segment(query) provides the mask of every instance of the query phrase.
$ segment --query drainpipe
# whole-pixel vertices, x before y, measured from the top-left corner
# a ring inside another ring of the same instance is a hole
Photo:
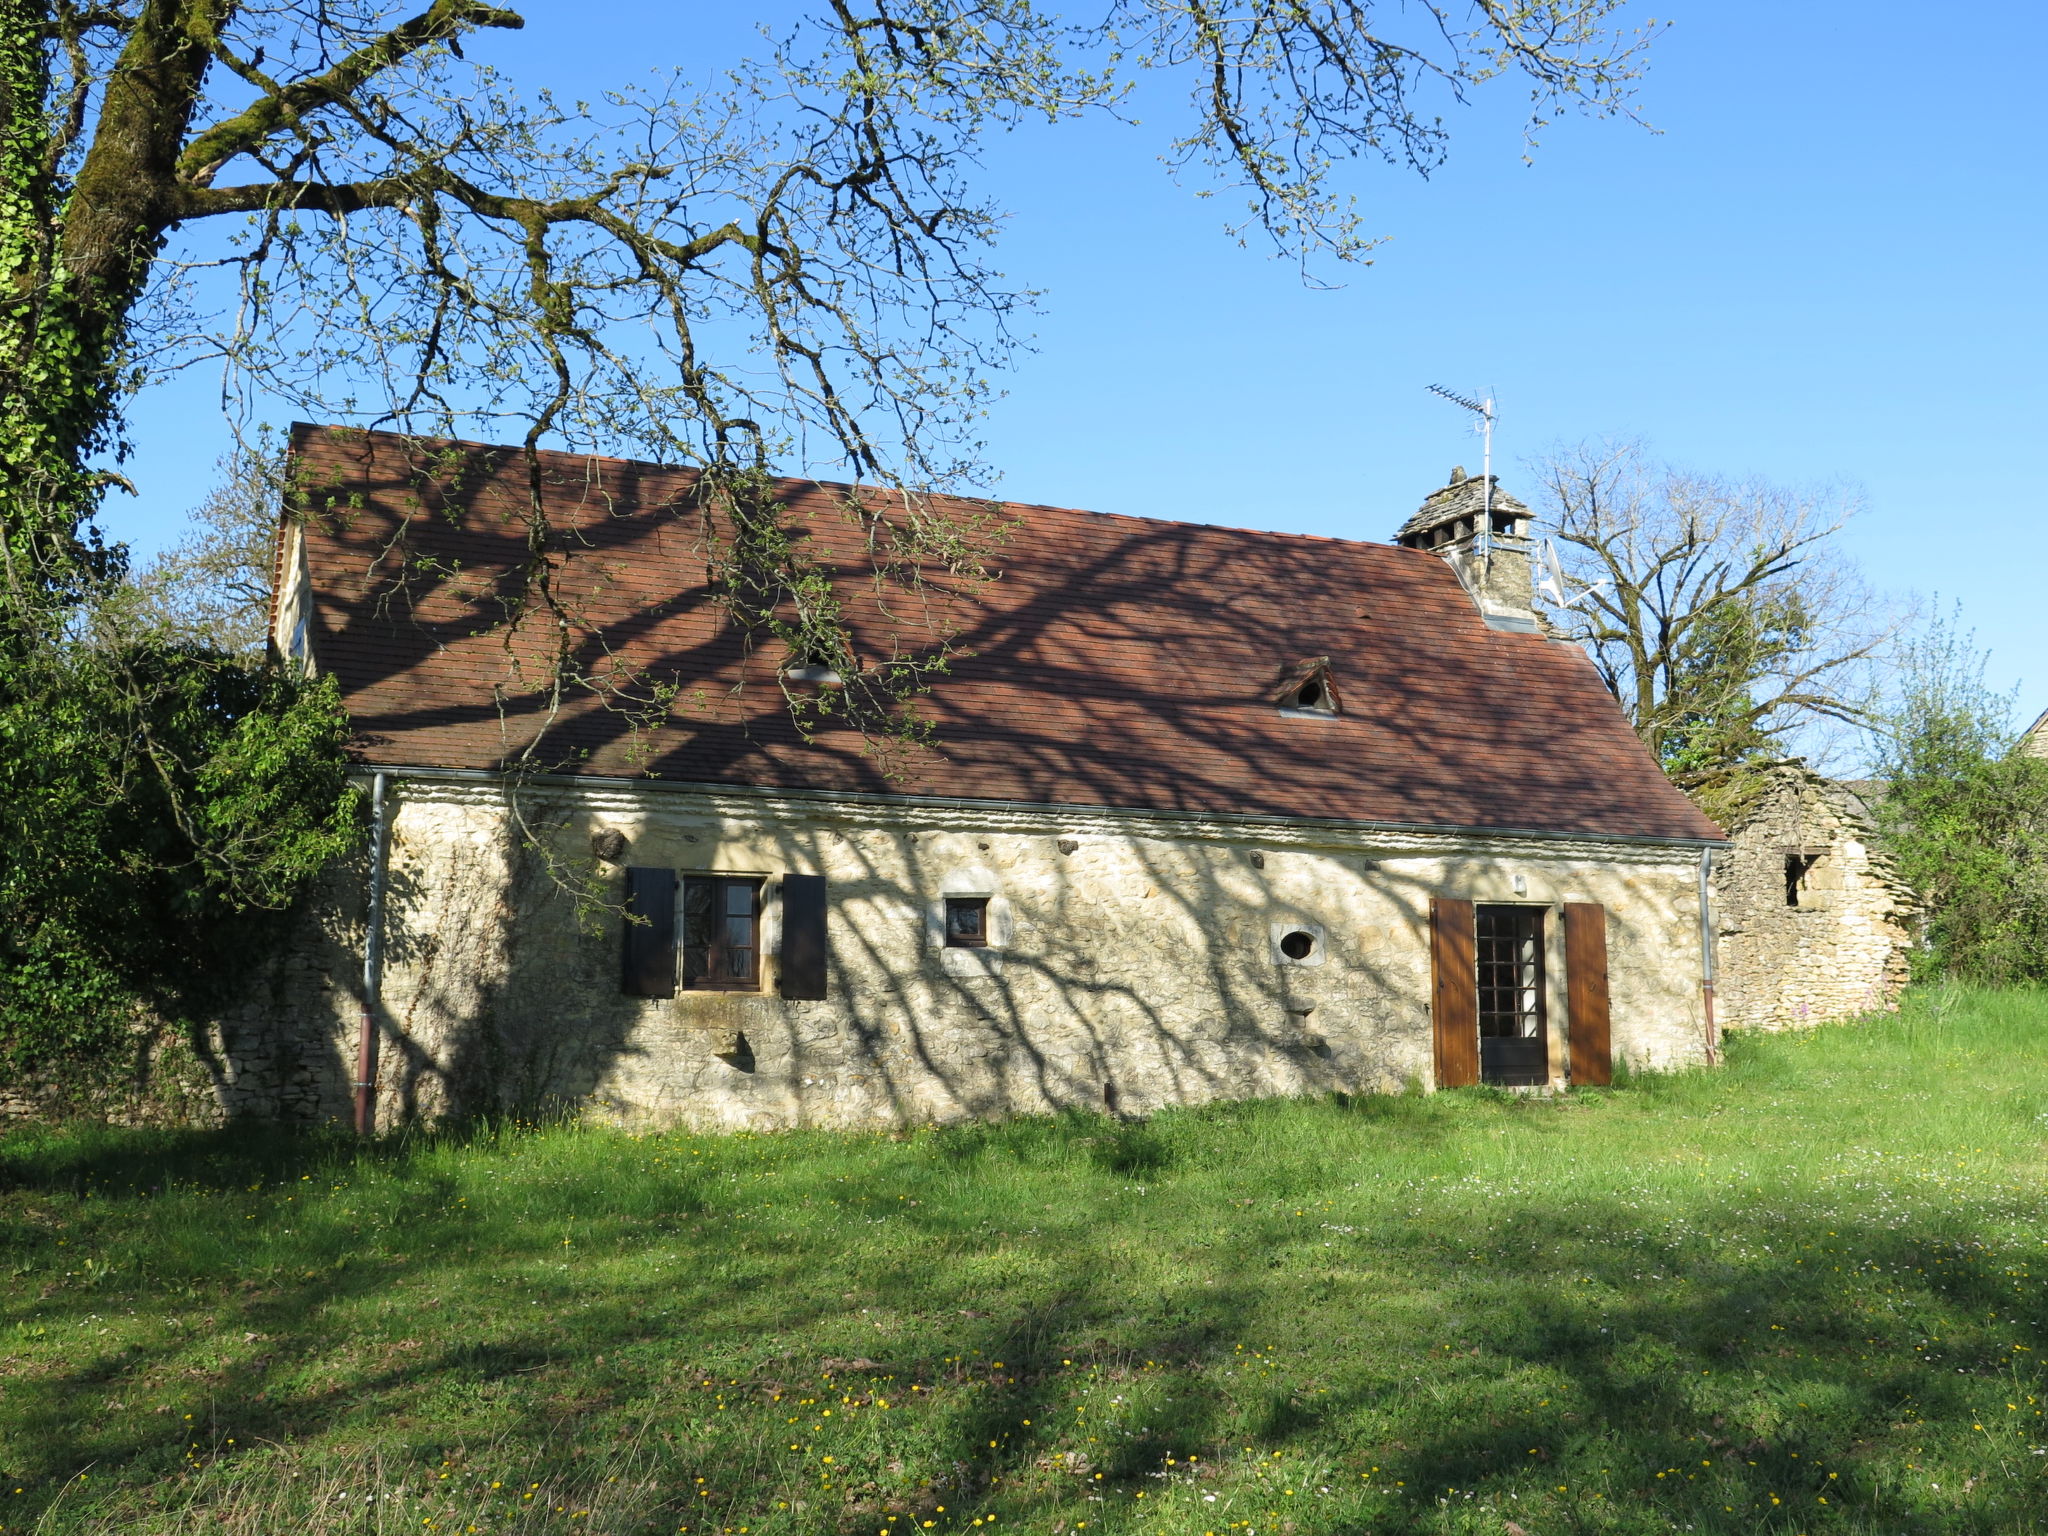
[[[354,1119],[357,1136],[368,1137],[374,1131],[374,1101],[377,1048],[376,1017],[380,1002],[387,835],[386,805],[387,773],[375,773],[372,803],[372,834],[370,880],[363,967],[362,1000],[354,1091]]]
[[[1699,857],[1698,889],[1701,956],[1701,987],[1704,1010],[1707,1065],[1717,1065],[1720,1054],[1715,1017],[1715,950],[1712,931],[1710,889],[1712,866],[1712,849],[1701,847]]]

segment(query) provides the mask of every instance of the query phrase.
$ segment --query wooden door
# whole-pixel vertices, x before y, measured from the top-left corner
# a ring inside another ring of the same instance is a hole
[[[1612,1078],[1606,926],[1604,906],[1591,903],[1566,903],[1564,907],[1567,1014],[1571,1082],[1581,1086],[1607,1086]]]
[[[1437,1086],[1443,1088],[1474,1085],[1479,1081],[1479,1052],[1475,946],[1475,911],[1472,901],[1449,898],[1431,899],[1432,962],[1434,983],[1432,1012]]]

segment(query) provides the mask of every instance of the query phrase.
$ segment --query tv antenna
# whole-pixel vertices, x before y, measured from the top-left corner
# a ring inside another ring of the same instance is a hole
[[[1475,426],[1483,438],[1482,472],[1484,504],[1479,550],[1482,561],[1490,565],[1491,550],[1493,478],[1491,474],[1491,452],[1493,431],[1496,418],[1495,402],[1491,394],[1480,401],[1461,395],[1441,385],[1426,385],[1428,391],[1474,414],[1477,418]]]

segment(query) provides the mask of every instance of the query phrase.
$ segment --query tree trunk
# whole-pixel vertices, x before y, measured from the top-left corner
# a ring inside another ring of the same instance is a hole
[[[118,65],[107,80],[91,146],[72,186],[62,189],[50,162],[48,5],[32,0],[0,0],[0,252],[9,285],[0,298],[0,518],[8,561],[4,598],[13,621],[44,598],[62,603],[106,563],[95,542],[79,536],[97,497],[88,461],[114,445],[115,402],[128,314],[145,290],[153,261],[178,217],[181,194],[174,171],[211,58],[207,46],[234,9],[234,0],[148,0],[130,31]]]
[[[70,548],[70,538],[53,547],[46,512],[51,502],[68,500],[68,476],[51,479],[60,458],[50,426],[52,415],[63,415],[69,381],[48,344],[57,289],[49,161],[51,142],[47,103],[51,80],[43,28],[48,8],[35,0],[0,0],[0,455],[0,635],[17,632],[22,599],[43,591],[46,571]]]

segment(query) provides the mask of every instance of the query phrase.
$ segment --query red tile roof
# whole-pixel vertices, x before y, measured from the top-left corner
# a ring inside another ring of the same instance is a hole
[[[845,487],[789,480],[777,488],[793,520],[842,571],[841,590],[861,655],[871,660],[952,632],[962,655],[923,702],[936,736],[885,771],[851,730],[828,728],[807,744],[791,723],[775,678],[782,647],[764,637],[750,645],[712,598],[701,531],[676,509],[694,484],[689,472],[620,460],[548,453],[541,464],[558,598],[573,615],[577,663],[675,681],[681,689],[661,728],[643,733],[584,693],[571,692],[550,717],[542,655],[554,626],[531,620],[509,635],[501,621],[512,573],[526,556],[526,471],[515,451],[301,426],[293,436],[300,479],[316,491],[305,540],[314,598],[313,658],[340,682],[367,763],[496,769],[546,727],[533,761],[556,772],[824,791],[863,791],[1122,808],[1691,839],[1720,834],[1661,774],[1576,646],[1487,629],[1449,567],[1435,555],[1391,546],[1010,504],[1000,510],[1014,522],[983,585],[934,579],[922,603],[880,604],[864,581]],[[1337,719],[1284,717],[1272,701],[1285,669],[1327,655],[1344,711]]]

